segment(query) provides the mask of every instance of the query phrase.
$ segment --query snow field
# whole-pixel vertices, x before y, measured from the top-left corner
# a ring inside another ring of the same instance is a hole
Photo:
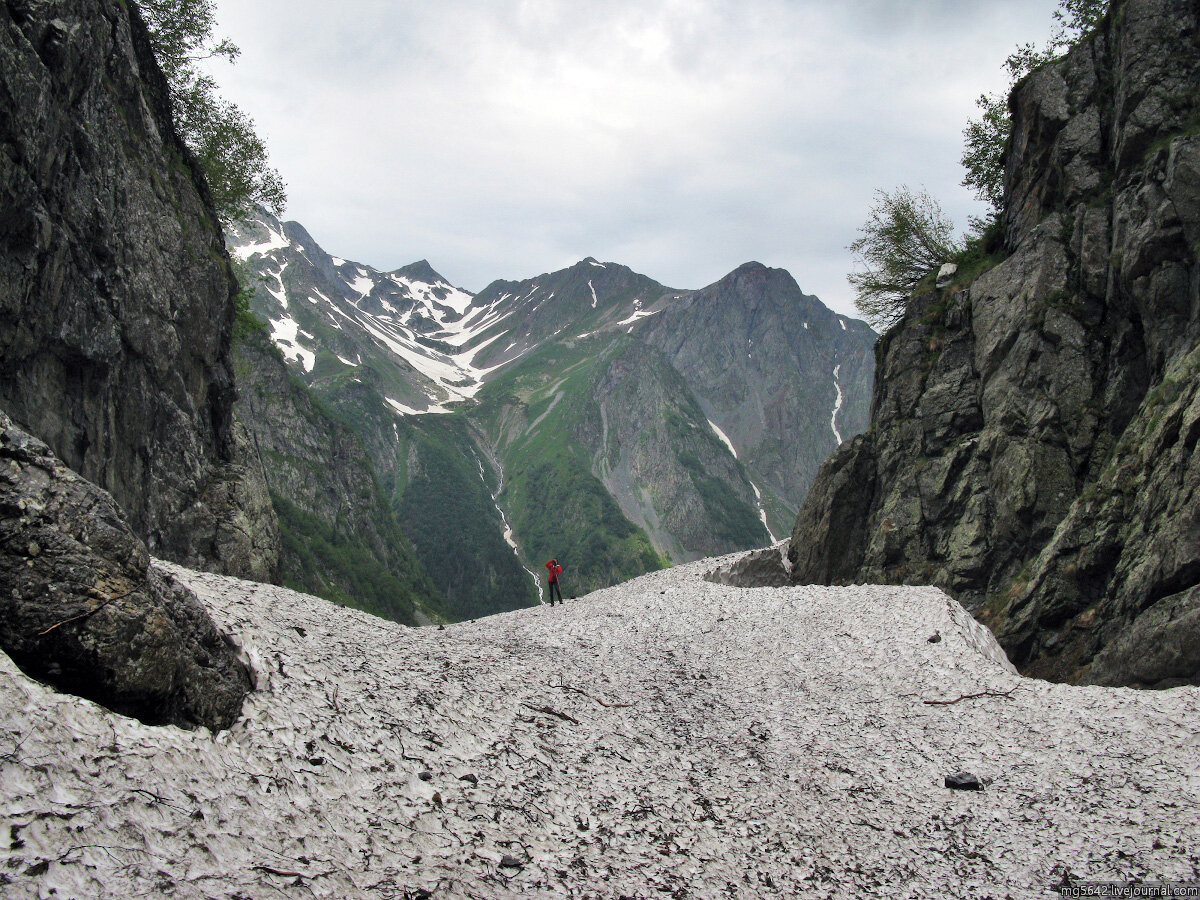
[[[843,401],[843,397],[839,379],[840,364],[834,366],[833,373],[833,381],[836,393],[835,400],[831,415],[831,430],[839,447],[843,441],[842,437],[836,423],[837,415],[841,408]]]
[[[551,608],[524,610],[439,629],[409,629],[280,588],[158,565],[192,586],[253,664],[258,684],[237,725],[220,735],[146,726],[29,680],[0,653],[0,804],[7,847],[0,848],[5,897],[115,897],[405,897],[422,888],[436,897],[652,897],[1040,896],[1064,874],[1098,880],[1200,878],[1199,688],[1151,692],[1049,684],[1016,676],[987,632],[937,589],[906,587],[740,589],[706,582],[702,575],[732,557],[675,567]],[[992,781],[982,793],[949,791],[943,776],[964,769]],[[983,691],[1002,694],[933,705]]]

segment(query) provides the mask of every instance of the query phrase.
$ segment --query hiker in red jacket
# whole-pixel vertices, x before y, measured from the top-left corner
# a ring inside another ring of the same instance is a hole
[[[550,605],[554,606],[554,596],[557,592],[559,604],[563,602],[558,576],[563,571],[562,567],[558,564],[556,559],[552,559],[545,564],[548,571],[548,584],[550,601]]]

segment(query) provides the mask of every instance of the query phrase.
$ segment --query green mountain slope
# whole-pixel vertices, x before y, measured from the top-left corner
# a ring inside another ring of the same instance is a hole
[[[410,625],[452,617],[397,521],[360,437],[328,415],[303,384],[289,373],[279,353],[263,331],[252,330],[240,337],[234,348],[235,369],[240,390],[234,413],[249,433],[250,444],[261,465],[279,521],[282,547],[281,578],[284,585]]]
[[[545,560],[559,558],[568,592],[580,594],[677,562],[765,545],[785,532],[821,459],[865,424],[873,333],[864,324],[837,316],[800,290],[787,273],[751,263],[699,292],[674,290],[618,264],[587,258],[566,269],[519,281],[496,281],[474,296],[453,287],[423,261],[388,274],[327,255],[300,226],[264,217],[231,236],[231,252],[262,278],[253,302],[295,374],[336,418],[360,438],[393,512],[453,617],[469,617],[535,603]]]

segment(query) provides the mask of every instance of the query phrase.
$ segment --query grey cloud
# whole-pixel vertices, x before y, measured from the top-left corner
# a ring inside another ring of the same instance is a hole
[[[961,132],[977,95],[1003,86],[1002,60],[1017,42],[1047,36],[1055,0],[980,2],[850,0],[837,4],[807,0],[620,0],[598,5],[554,0],[317,3],[312,0],[219,0],[218,21],[244,51],[238,66],[216,72],[226,92],[256,120],[290,189],[289,217],[299,219],[329,251],[388,269],[424,257],[455,282],[476,291],[493,278],[529,276],[592,255],[622,262],[675,287],[700,287],[750,258],[790,269],[802,287],[844,312],[851,312],[847,247],[876,189],[904,183],[927,186],[962,225],[977,206],[960,184]]]

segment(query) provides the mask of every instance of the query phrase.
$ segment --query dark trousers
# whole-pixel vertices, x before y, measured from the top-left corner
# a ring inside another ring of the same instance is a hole
[[[557,578],[549,581],[548,585],[549,601],[550,605],[554,606],[554,596],[556,592],[558,596],[558,601],[561,605],[563,601]]]

